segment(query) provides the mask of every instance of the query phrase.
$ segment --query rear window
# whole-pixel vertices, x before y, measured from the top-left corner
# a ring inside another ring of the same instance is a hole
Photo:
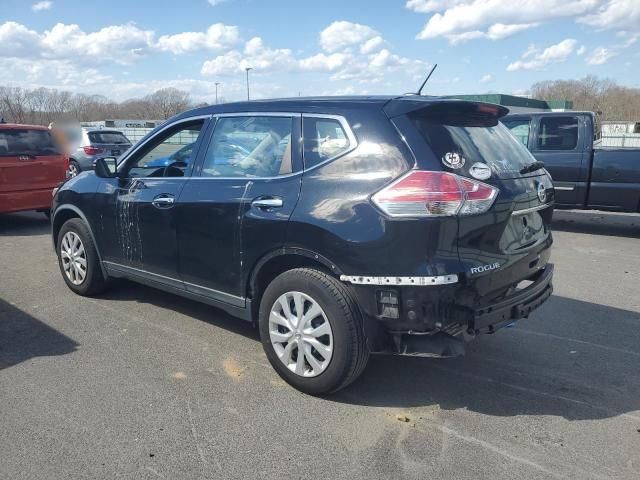
[[[330,159],[334,158],[346,152],[351,146],[345,130],[337,119],[320,117],[304,116],[303,123],[304,149],[304,160],[305,168],[310,168]]]
[[[548,117],[541,119],[540,124],[538,140],[538,150],[575,150],[578,140],[578,119],[575,117]]]
[[[88,136],[91,143],[108,144],[128,144],[130,143],[126,136],[119,132],[89,132]]]
[[[60,153],[53,140],[49,131],[44,130],[14,129],[0,130],[0,156],[9,156],[32,155],[36,156],[55,155]]]
[[[521,143],[526,147],[528,145],[529,135],[531,127],[531,119],[508,119],[506,120],[502,120],[502,122],[510,131],[513,136]]]
[[[488,165],[494,174],[501,178],[511,178],[519,176],[522,169],[536,161],[524,145],[513,136],[505,126],[501,124],[495,116],[474,117],[451,115],[444,116],[440,115],[419,114],[411,116],[412,121],[442,165],[458,173],[468,174],[469,168],[475,163],[479,162]]]

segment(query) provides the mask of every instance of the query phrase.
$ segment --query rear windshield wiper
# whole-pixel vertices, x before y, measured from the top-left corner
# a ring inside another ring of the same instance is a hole
[[[526,166],[520,170],[520,174],[524,174],[533,172],[540,169],[544,168],[544,162],[540,161],[536,161]]]

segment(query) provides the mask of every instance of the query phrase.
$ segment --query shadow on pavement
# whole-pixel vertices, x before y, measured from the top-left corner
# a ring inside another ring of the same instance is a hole
[[[222,328],[255,340],[259,340],[257,329],[250,323],[231,316],[222,310],[208,305],[157,289],[123,279],[117,279],[114,286],[106,292],[100,295],[100,299],[120,301],[135,301],[141,303],[150,304],[165,309],[174,311]]]
[[[74,352],[78,344],[73,340],[21,310],[1,299],[0,300],[0,370],[13,366],[35,357],[63,355]]]
[[[640,313],[554,296],[542,309],[513,328],[478,338],[469,345],[466,356],[453,359],[438,359],[372,356],[364,374],[349,387],[328,399],[349,404],[402,408],[436,406],[443,410],[463,409],[493,416],[552,415],[574,420],[607,418],[630,413],[640,426],[640,341]]]
[[[559,210],[555,209],[552,225],[552,230],[576,233],[583,233],[596,235],[613,236],[636,238],[640,238],[640,214],[624,214],[594,211],[585,211]]]
[[[329,401],[359,405],[399,408],[438,406],[442,410],[465,409],[493,416],[552,415],[574,420],[607,418],[629,413],[640,423],[640,400],[640,313],[555,296],[529,319],[521,321],[517,327],[479,338],[470,344],[466,356],[454,359],[436,359],[388,356],[372,356],[364,373],[355,383],[334,395],[326,396]],[[137,301],[176,311],[259,342],[258,331],[247,323],[209,306],[138,284],[122,281],[122,285],[103,295],[102,299]]]
[[[9,214],[0,214],[0,236],[27,236],[48,234],[50,231],[50,221],[43,213],[37,212],[20,212]]]

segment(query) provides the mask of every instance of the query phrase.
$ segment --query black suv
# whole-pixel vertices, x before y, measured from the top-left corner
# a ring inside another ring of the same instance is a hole
[[[205,107],[180,114],[154,130],[119,159],[98,160],[95,172],[85,172],[65,182],[53,200],[52,233],[64,282],[76,293],[90,296],[102,291],[112,278],[124,277],[216,306],[244,320],[257,323],[266,355],[277,372],[294,387],[312,394],[335,391],[351,383],[363,371],[370,352],[443,357],[463,354],[465,343],[481,333],[491,333],[528,315],[551,295],[553,266],[548,263],[552,241],[550,230],[554,190],[548,173],[498,120],[508,110],[495,105],[412,95],[399,97],[339,97],[256,101]],[[189,159],[172,155],[190,145]]]

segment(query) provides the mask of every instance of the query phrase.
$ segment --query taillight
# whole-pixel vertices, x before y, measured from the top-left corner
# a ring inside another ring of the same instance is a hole
[[[88,155],[95,155],[99,154],[103,152],[103,149],[95,147],[89,146],[83,146],[84,153]]]
[[[416,217],[468,215],[486,212],[492,205],[499,190],[494,187],[478,181],[465,178],[446,172],[435,172],[414,170],[394,182],[373,195],[372,199],[375,204],[388,215],[395,217]]]

